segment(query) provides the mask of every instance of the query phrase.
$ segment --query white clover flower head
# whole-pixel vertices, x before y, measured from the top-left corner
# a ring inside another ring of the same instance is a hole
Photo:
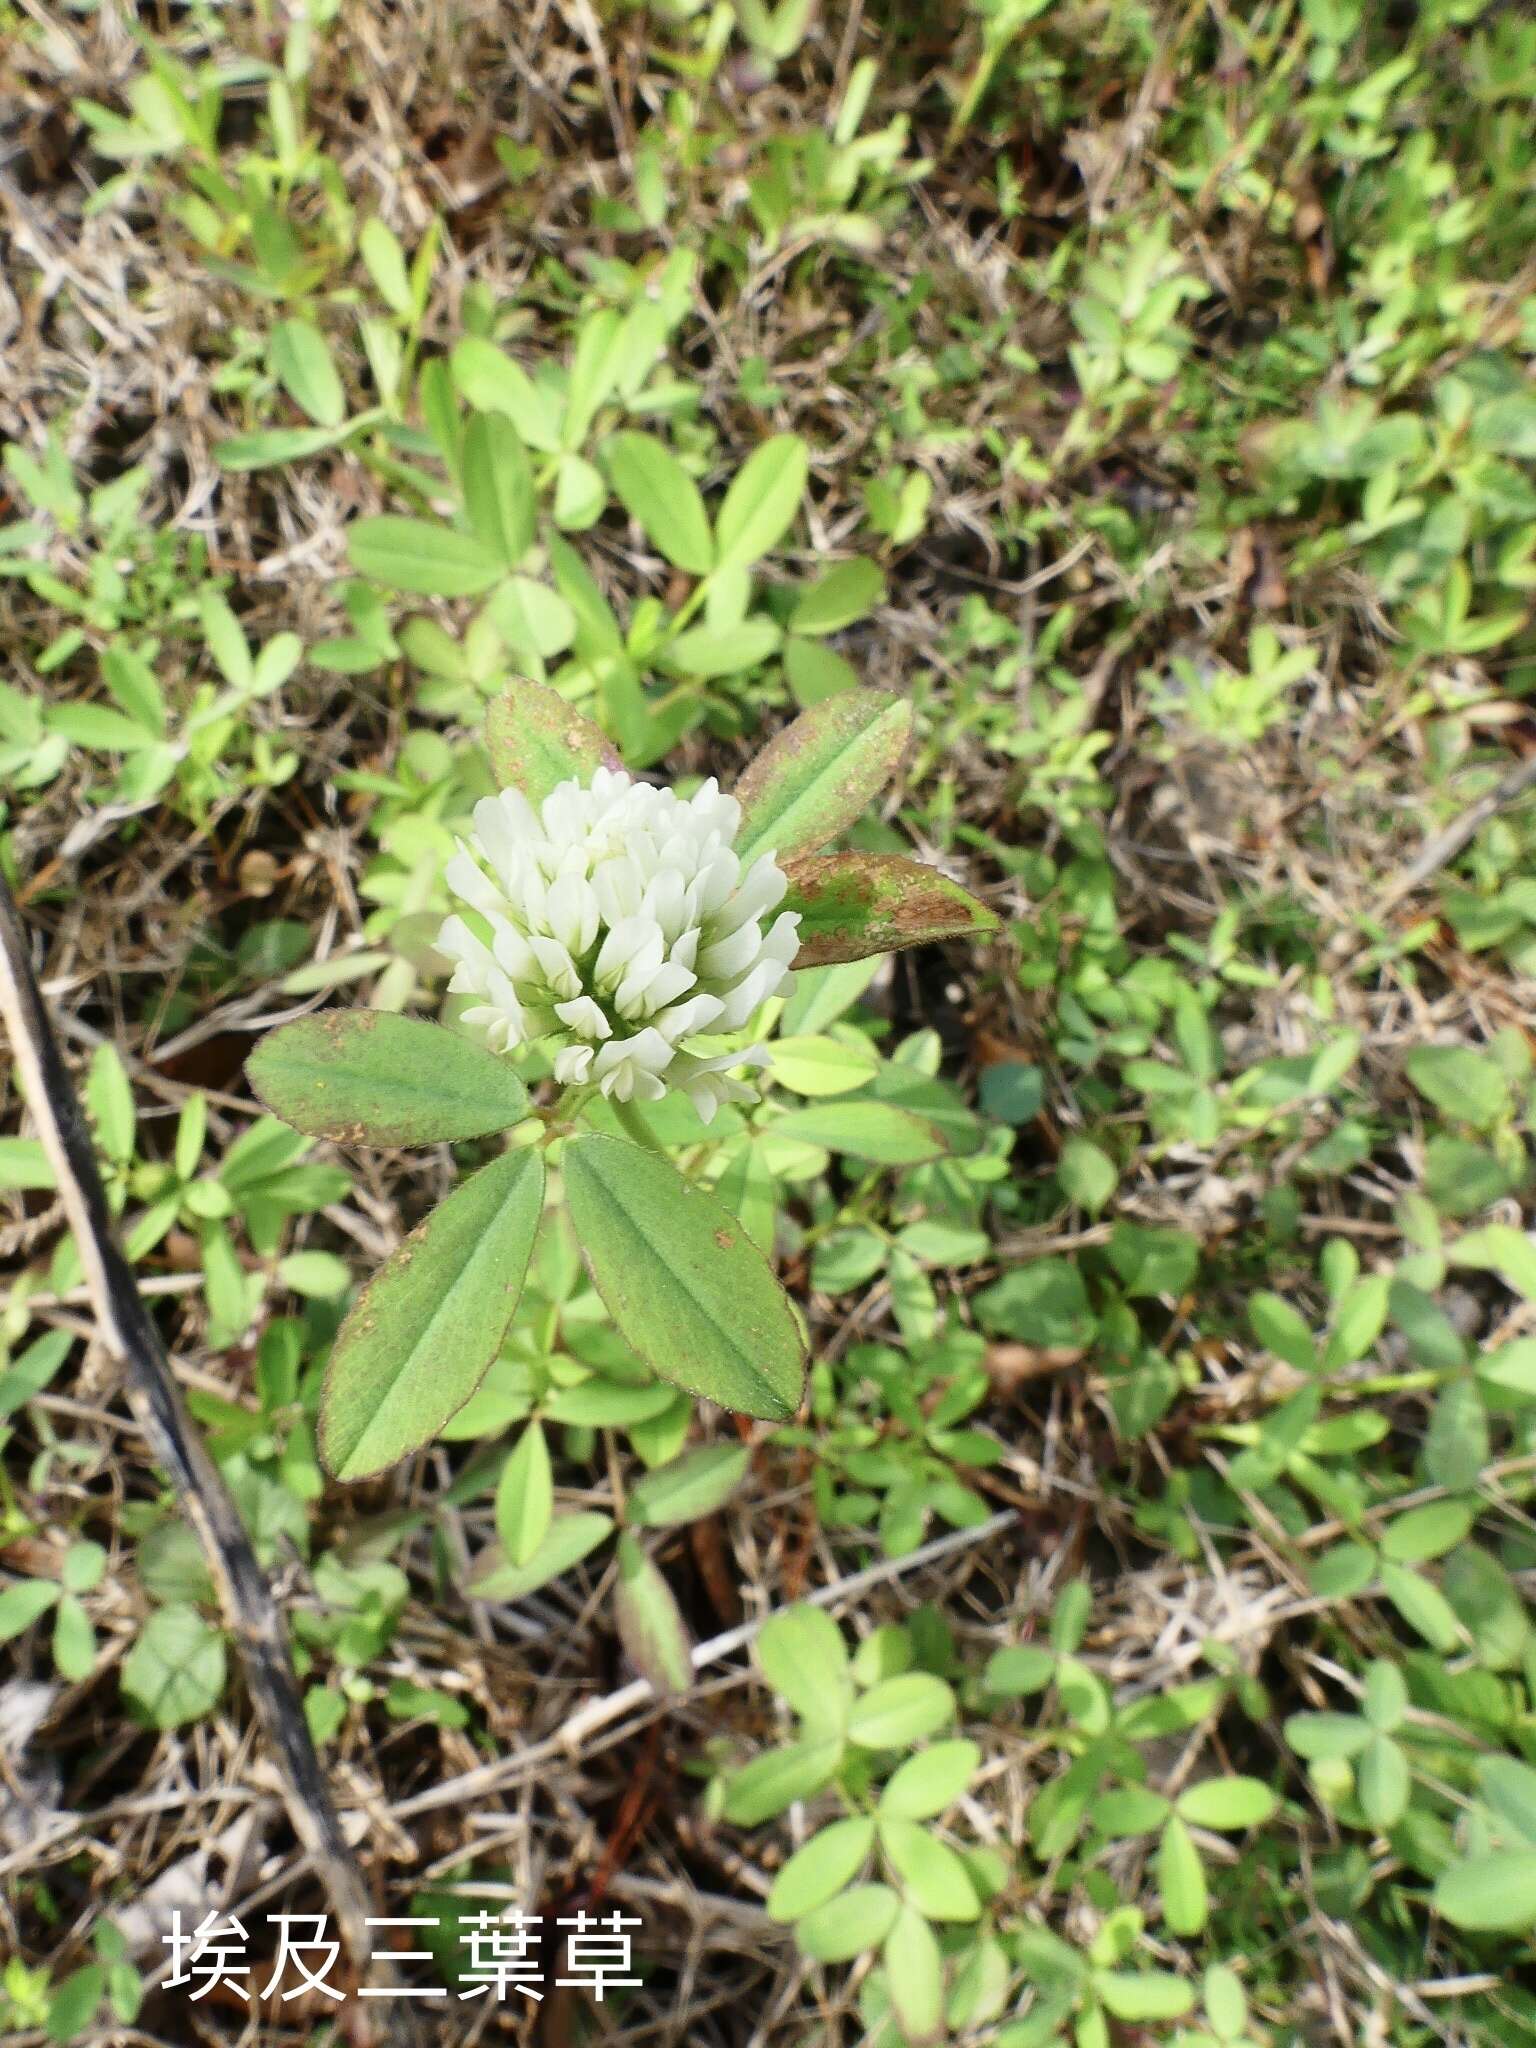
[[[684,1089],[706,1123],[722,1101],[754,1100],[756,1090],[727,1071],[765,1063],[764,1046],[714,1052],[689,1049],[698,1035],[740,1032],[767,998],[787,990],[798,945],[799,913],[782,913],[764,926],[786,892],[787,879],[770,852],[744,867],[733,848],[741,807],[710,779],[689,799],[600,766],[586,784],[575,777],[559,784],[536,808],[514,788],[475,805],[472,838],[447,865],[448,888],[479,918],[481,931],[459,914],[448,916],[436,943],[455,964],[450,989],[480,999],[463,1017],[497,1052],[541,1039],[555,1042],[553,1074],[561,1084],[594,1083],[617,1102],[659,1100],[671,1087]]]

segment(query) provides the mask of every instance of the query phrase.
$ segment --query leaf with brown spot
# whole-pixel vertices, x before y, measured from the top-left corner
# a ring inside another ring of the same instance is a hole
[[[772,850],[781,861],[824,844],[861,817],[898,767],[910,733],[913,713],[910,702],[883,691],[859,689],[822,700],[796,718],[749,765],[735,788],[744,813],[736,849],[744,863],[763,852]]]
[[[795,1315],[767,1260],[716,1197],[683,1177],[668,1159],[622,1140],[583,1132],[566,1142],[562,1162],[569,1213],[595,1285],[623,1337],[660,1378],[737,1412],[779,1421],[793,1414],[801,1398],[805,1349]]]
[[[1000,928],[998,916],[941,872],[900,856],[853,852],[828,855],[803,855],[786,863],[790,886],[783,908],[801,914],[801,947],[794,966],[813,967],[848,962],[945,938],[986,936]]]
[[[318,1434],[322,1462],[334,1476],[351,1482],[384,1470],[424,1444],[470,1399],[496,1356],[515,1312],[542,1209],[544,1165],[539,1151],[509,1151],[462,1182],[404,1242],[372,1278],[338,1332],[322,1386]]]
[[[528,1098],[521,1080],[502,1057],[434,1022],[385,1012],[357,1009],[328,1011],[293,1021],[269,1033],[247,1060],[247,1074],[258,1097],[273,1113],[304,1133],[356,1144],[408,1145],[461,1140],[509,1128],[528,1115]]]
[[[522,678],[491,703],[486,716],[486,742],[499,786],[518,788],[535,806],[561,782],[574,777],[586,783],[599,766],[621,768],[621,758],[599,728],[571,707],[551,686]]]

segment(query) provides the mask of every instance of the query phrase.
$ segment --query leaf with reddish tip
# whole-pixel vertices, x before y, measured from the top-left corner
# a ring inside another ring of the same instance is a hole
[[[790,886],[783,908],[801,914],[801,948],[794,965],[798,968],[825,966],[952,937],[981,937],[999,929],[999,917],[940,871],[895,855],[850,852],[827,855],[802,855],[785,864]]]
[[[517,788],[535,805],[561,782],[574,777],[587,782],[598,767],[621,768],[620,757],[600,729],[566,703],[552,687],[531,680],[518,680],[491,704],[486,715],[486,742],[499,786]]]
[[[735,788],[744,813],[736,849],[744,862],[765,851],[773,851],[781,861],[823,845],[862,816],[896,770],[909,737],[913,716],[910,702],[885,692],[860,689],[824,699],[793,720],[750,764]]]

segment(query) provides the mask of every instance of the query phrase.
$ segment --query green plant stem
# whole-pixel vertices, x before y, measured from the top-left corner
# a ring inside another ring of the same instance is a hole
[[[550,1125],[556,1129],[574,1124],[578,1114],[590,1097],[596,1093],[596,1083],[582,1083],[566,1087],[547,1114]]]
[[[611,1100],[610,1105],[618,1121],[628,1136],[644,1149],[666,1156],[666,1149],[652,1133],[632,1103]]]

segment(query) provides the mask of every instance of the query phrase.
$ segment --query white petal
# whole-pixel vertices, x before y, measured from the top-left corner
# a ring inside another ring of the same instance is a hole
[[[527,943],[535,955],[549,987],[557,997],[572,998],[582,993],[580,980],[569,952],[558,940],[531,933]]]
[[[646,891],[643,905],[644,913],[651,917],[670,941],[689,923],[685,899],[685,886],[681,872],[674,868],[667,868],[655,877]]]
[[[536,841],[542,836],[531,807],[519,790],[507,789],[494,798],[483,799],[474,807],[473,818],[476,841],[499,878],[505,879],[520,847]]]
[[[695,985],[696,977],[690,969],[675,961],[662,961],[645,984],[639,1007],[644,1014],[652,1014],[673,1003]]]
[[[762,952],[763,935],[756,923],[749,923],[722,938],[712,938],[699,955],[697,965],[699,977],[706,981],[732,981],[754,965]]]
[[[618,984],[613,997],[614,1006],[622,1016],[634,1017],[650,1007],[646,999],[646,991],[662,971],[664,958],[663,942],[660,932],[652,927],[646,934]]]
[[[469,1031],[483,1038],[491,1050],[500,1052],[508,1049],[508,1025],[503,1013],[491,1006],[472,1006],[462,1012],[461,1021]]]
[[[611,1040],[598,1052],[593,1072],[600,1075],[626,1063],[657,1073],[664,1071],[674,1058],[674,1048],[656,1029],[648,1027],[629,1038]]]
[[[496,920],[493,932],[493,952],[496,963],[515,982],[528,982],[539,979],[538,963],[529,941],[504,920]]]
[[[601,989],[615,986],[641,948],[654,933],[654,926],[642,916],[631,916],[611,924],[600,948],[592,970],[596,986]]]
[[[716,779],[712,777],[706,780],[692,798],[690,806],[702,834],[717,833],[722,841],[728,843],[734,838],[740,822],[740,804],[735,798],[721,793]]]
[[[725,1008],[719,1021],[719,1028],[722,1032],[739,1029],[747,1023],[764,1000],[775,991],[786,970],[774,962],[763,962],[757,966],[725,996]]]
[[[699,869],[696,900],[701,921],[711,920],[722,910],[737,885],[741,866],[735,854],[725,848],[713,853]]]
[[[451,915],[443,922],[435,942],[435,949],[449,959],[466,964],[491,959],[488,950],[460,916]]]
[[[446,864],[443,872],[445,884],[452,893],[486,916],[506,916],[509,907],[507,899],[499,887],[486,876],[467,852],[461,848]]]
[[[700,992],[687,1001],[655,1013],[652,1019],[653,1025],[675,1044],[690,1036],[709,1030],[719,1019],[725,1007],[720,998]]]
[[[595,941],[599,924],[599,909],[595,893],[586,876],[564,873],[550,887],[546,907],[551,933],[562,942],[573,957],[585,954]]]
[[[554,1005],[556,1015],[582,1039],[604,1040],[612,1036],[612,1027],[603,1011],[591,997],[584,995]]]
[[[756,1043],[745,1048],[705,1057],[682,1053],[674,1063],[674,1068],[685,1081],[699,1074],[723,1075],[729,1070],[744,1066],[758,1068],[767,1064],[769,1052],[765,1044]]]
[[[797,912],[784,912],[778,917],[764,939],[762,953],[762,960],[776,962],[786,973],[798,954],[801,945],[800,934],[801,914]]]
[[[746,921],[758,922],[781,902],[788,889],[788,877],[769,854],[757,859],[722,912],[722,921],[734,928]]]

